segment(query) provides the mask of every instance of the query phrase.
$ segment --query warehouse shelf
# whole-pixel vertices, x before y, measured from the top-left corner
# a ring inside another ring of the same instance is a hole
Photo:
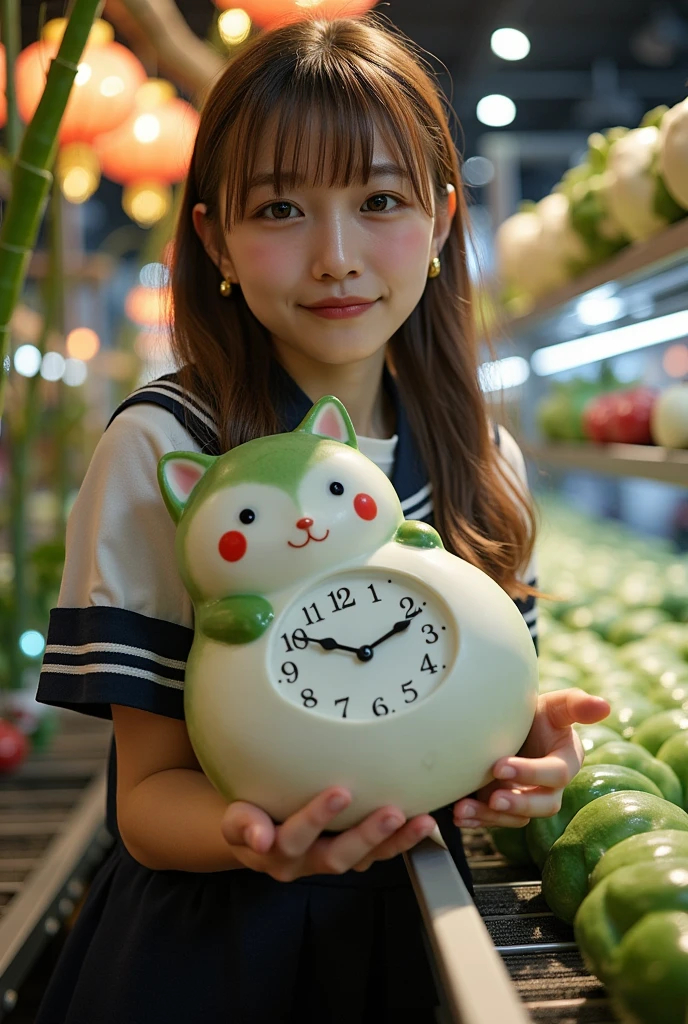
[[[688,487],[688,450],[678,450],[652,446],[621,444],[595,445],[587,443],[542,444],[522,442],[525,453],[537,464],[568,471],[575,470],[611,476],[633,476]]]

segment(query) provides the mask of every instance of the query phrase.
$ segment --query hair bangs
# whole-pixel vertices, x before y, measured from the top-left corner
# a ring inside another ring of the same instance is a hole
[[[259,146],[267,131],[273,134],[272,172],[277,195],[300,181],[311,187],[322,186],[345,188],[355,184],[366,184],[370,177],[374,154],[376,132],[381,135],[393,159],[407,174],[416,198],[427,214],[432,216],[432,200],[428,180],[428,156],[433,150],[424,127],[409,112],[408,104],[397,95],[394,86],[381,71],[366,63],[354,68],[343,56],[329,68],[290,68],[277,80],[268,72],[265,83],[255,83],[228,135],[226,153],[243,153],[243,161],[229,160],[226,181],[226,230],[246,215],[251,182],[256,172]],[[255,131],[255,125],[263,125],[262,132]]]

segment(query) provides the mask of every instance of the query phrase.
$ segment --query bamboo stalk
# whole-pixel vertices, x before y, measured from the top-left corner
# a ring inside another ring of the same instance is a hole
[[[19,4],[19,0],[2,0],[0,7],[0,22],[2,33],[2,40],[5,47],[6,69],[6,97],[7,103],[6,140],[6,149],[13,158],[19,147],[21,132],[21,125],[16,104],[15,63],[21,47],[21,30]]]
[[[3,410],[8,368],[6,362],[9,345],[11,316],[19,297],[45,208],[47,196],[52,180],[52,167],[57,146],[58,131],[76,75],[78,66],[101,0],[75,0],[57,56],[51,62],[44,91],[35,114],[25,131],[12,174],[12,197],[6,208],[0,236],[0,417]]]

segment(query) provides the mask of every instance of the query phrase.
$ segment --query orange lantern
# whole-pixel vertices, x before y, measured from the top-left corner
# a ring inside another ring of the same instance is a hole
[[[114,41],[114,31],[107,22],[96,20],[81,59],[59,132],[59,140],[62,145],[75,141],[92,142],[97,135],[114,129],[124,121],[133,109],[136,91],[147,78],[143,66],[130,50]],[[16,64],[17,102],[20,115],[26,123],[30,120],[37,107],[43,92],[50,63],[57,53],[67,19],[55,19],[46,24],[40,40],[30,45],[19,54]]]
[[[363,14],[374,6],[376,0],[215,0],[216,6],[221,10],[239,7],[244,10],[255,24],[263,28],[269,28],[310,17],[315,17],[331,19]]]
[[[199,122],[199,115],[191,105],[181,99],[173,98],[150,109],[138,106],[132,115],[114,131],[99,136],[95,143],[103,175],[120,184],[129,185],[143,181],[171,184],[181,181],[187,175]]]
[[[131,321],[144,328],[158,328],[166,322],[170,314],[170,295],[168,289],[147,287],[143,285],[136,285],[128,293],[125,300],[125,313]]]

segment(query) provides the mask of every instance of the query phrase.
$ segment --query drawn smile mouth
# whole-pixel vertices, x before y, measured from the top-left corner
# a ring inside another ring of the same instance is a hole
[[[329,529],[327,529],[325,535],[320,538],[314,537],[316,536],[310,534],[310,531],[307,531],[307,539],[301,544],[295,544],[288,540],[288,545],[294,548],[303,548],[311,541],[319,543],[325,540],[329,535]]]

